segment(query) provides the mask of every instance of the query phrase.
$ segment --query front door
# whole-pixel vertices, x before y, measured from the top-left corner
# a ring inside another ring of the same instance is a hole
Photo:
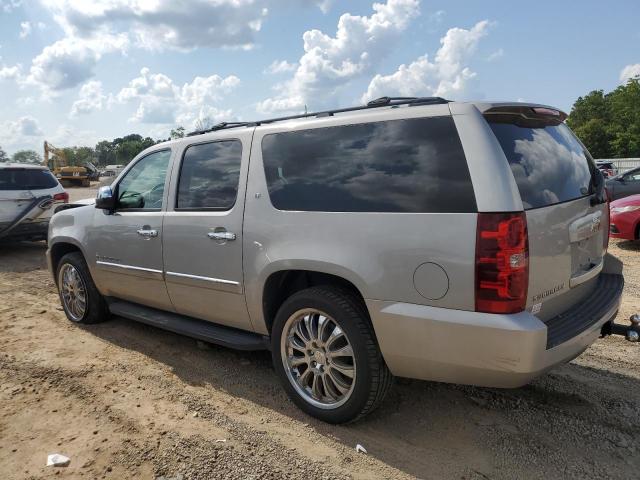
[[[232,138],[221,138],[217,140],[187,145],[182,155],[182,162],[175,165],[172,183],[177,185],[171,188],[170,204],[165,217],[163,237],[166,286],[175,309],[179,313],[225,325],[250,330],[251,325],[244,297],[242,267],[242,234],[244,201],[251,135],[250,131],[240,133]]]
[[[163,210],[171,150],[167,149],[151,153],[139,159],[118,183],[114,190],[117,199],[116,210],[111,213],[101,210],[96,210],[94,224],[88,244],[94,246],[96,281],[105,295],[123,299],[158,308],[168,310],[172,308],[163,277],[162,236]]]

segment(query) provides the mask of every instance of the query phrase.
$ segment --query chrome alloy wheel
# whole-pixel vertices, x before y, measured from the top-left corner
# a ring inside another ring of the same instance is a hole
[[[73,321],[80,321],[85,316],[87,305],[87,292],[85,284],[77,269],[69,263],[65,263],[61,268],[59,273],[58,282],[63,303],[66,311]]]
[[[284,326],[281,341],[281,357],[286,374],[293,387],[311,405],[323,409],[334,409],[344,404],[350,397],[354,389],[356,377],[356,365],[355,356],[350,342],[346,334],[335,320],[323,312],[313,309],[302,309],[291,315]]]

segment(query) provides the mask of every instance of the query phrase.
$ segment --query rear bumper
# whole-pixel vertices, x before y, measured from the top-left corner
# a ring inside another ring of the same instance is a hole
[[[620,305],[623,281],[622,275],[601,274],[598,283],[598,295],[591,296],[601,303],[597,305],[589,298],[545,324],[529,312],[505,315],[452,310],[429,306],[374,300],[366,301],[384,359],[394,375],[427,380],[492,387],[517,387],[525,384],[555,366],[575,358],[597,339],[604,324],[614,318]],[[600,285],[601,279],[607,280],[606,284]]]

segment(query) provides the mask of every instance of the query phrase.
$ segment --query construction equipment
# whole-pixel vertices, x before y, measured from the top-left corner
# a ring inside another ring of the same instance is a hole
[[[43,165],[49,168],[54,174],[54,175],[58,176],[61,168],[68,165],[65,153],[63,150],[55,147],[46,141],[44,143],[44,156]]]
[[[49,168],[59,180],[63,187],[79,186],[86,187],[90,186],[91,179],[94,175],[95,166],[93,169],[82,166],[72,166],[68,165],[68,161],[64,151],[45,141],[44,144],[44,157],[43,164]]]

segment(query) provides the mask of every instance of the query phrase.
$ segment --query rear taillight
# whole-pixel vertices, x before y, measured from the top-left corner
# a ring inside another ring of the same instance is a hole
[[[69,199],[69,195],[67,192],[64,192],[60,193],[54,194],[53,199],[55,201],[63,201],[64,203],[68,203]]]
[[[528,239],[526,217],[523,211],[516,213],[478,213],[476,252],[476,286],[475,299],[476,311],[491,313],[511,313],[523,311],[526,305],[528,285]]]

